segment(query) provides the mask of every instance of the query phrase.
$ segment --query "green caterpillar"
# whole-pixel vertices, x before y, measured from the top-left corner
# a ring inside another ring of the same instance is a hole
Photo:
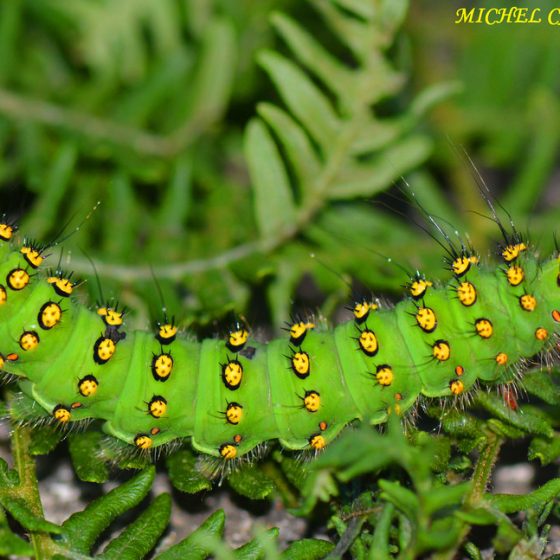
[[[246,325],[235,325],[225,340],[209,339],[198,342],[179,332],[173,321],[160,324],[157,332],[124,332],[123,310],[107,305],[92,311],[71,298],[76,285],[67,273],[42,271],[47,247],[25,240],[18,246],[14,240],[15,226],[4,219],[0,225],[0,369],[18,377],[21,390],[42,406],[60,425],[92,418],[102,420],[107,433],[143,451],[189,437],[193,447],[203,453],[230,460],[247,454],[265,442],[278,439],[284,448],[321,450],[348,424],[356,419],[376,425],[385,422],[391,413],[403,414],[415,406],[421,396],[459,398],[479,383],[511,383],[526,359],[553,347],[560,331],[560,261],[557,255],[541,263],[515,230],[501,247],[502,264],[492,269],[482,267],[474,250],[449,248],[452,279],[439,288],[418,272],[409,279],[406,298],[394,307],[384,307],[378,302],[361,300],[353,308],[354,318],[330,330],[317,328],[311,320],[292,323],[288,335],[265,344],[252,340]]]

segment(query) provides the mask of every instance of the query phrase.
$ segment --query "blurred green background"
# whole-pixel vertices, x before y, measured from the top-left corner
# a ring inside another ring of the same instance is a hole
[[[467,231],[482,256],[491,258],[497,227],[479,214],[487,214],[465,154],[469,155],[496,195],[545,255],[553,246],[553,232],[560,216],[557,159],[560,126],[558,29],[547,25],[455,25],[455,9],[465,6],[511,6],[511,2],[414,0],[410,8],[404,0],[48,0],[13,0],[0,3],[0,194],[4,211],[19,222],[22,233],[52,244],[66,237],[101,200],[101,205],[72,236],[50,249],[51,262],[89,279],[90,300],[101,299],[90,258],[94,263],[106,298],[116,297],[131,310],[128,322],[142,328],[162,314],[155,276],[168,309],[183,324],[211,332],[234,311],[253,324],[280,328],[291,313],[321,310],[328,318],[341,301],[375,292],[399,293],[405,276],[381,255],[393,257],[410,272],[418,266],[429,275],[445,279],[441,253],[414,222],[424,219],[401,192],[404,175],[424,207],[462,234]],[[555,3],[539,0],[532,3],[546,12]]]

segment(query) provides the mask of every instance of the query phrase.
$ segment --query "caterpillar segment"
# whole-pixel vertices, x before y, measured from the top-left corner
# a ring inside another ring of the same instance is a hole
[[[504,265],[490,270],[481,267],[477,256],[464,251],[451,262],[452,277],[446,285],[436,286],[419,274],[410,280],[405,299],[389,309],[363,300],[353,307],[354,318],[330,330],[317,328],[312,321],[294,321],[287,334],[266,344],[253,340],[247,327],[238,324],[223,338],[196,342],[181,335],[173,321],[160,324],[155,333],[139,331],[126,333],[122,310],[106,305],[93,312],[68,297],[76,286],[67,274],[42,271],[44,247],[34,244],[17,247],[13,239],[14,225],[0,223],[0,368],[20,378],[20,388],[62,425],[86,419],[99,419],[107,433],[144,451],[187,437],[197,451],[230,460],[246,455],[266,441],[277,440],[287,449],[323,450],[347,424],[357,420],[374,424],[384,423],[391,413],[404,414],[421,398],[456,398],[468,392],[477,382],[502,383],[512,379],[516,365],[550,347],[560,331],[560,267],[558,258],[539,263],[522,242],[503,248]]]

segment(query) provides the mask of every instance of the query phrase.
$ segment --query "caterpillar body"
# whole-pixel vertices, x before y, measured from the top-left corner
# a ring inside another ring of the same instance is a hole
[[[392,308],[375,301],[360,301],[353,307],[353,319],[332,329],[320,328],[311,321],[293,322],[286,337],[263,343],[253,340],[245,324],[233,327],[225,339],[207,339],[200,342],[187,338],[171,321],[159,325],[156,333],[138,331],[126,333],[122,310],[106,305],[94,311],[76,302],[72,296],[77,283],[61,271],[43,271],[46,247],[25,240],[15,243],[15,226],[5,220],[0,225],[0,370],[17,377],[22,391],[42,406],[61,425],[92,419],[102,420],[105,432],[144,451],[187,437],[199,452],[229,460],[248,454],[262,443],[277,439],[287,449],[323,449],[350,421],[359,420],[373,424],[384,423],[390,413],[405,414],[423,397],[460,398],[478,383],[507,383],[513,381],[525,359],[552,348],[560,331],[560,261],[556,255],[540,263],[516,233],[501,248],[502,265],[484,269],[474,251],[466,248],[453,252],[448,264],[453,278],[439,287],[417,272],[408,280],[406,297]]]

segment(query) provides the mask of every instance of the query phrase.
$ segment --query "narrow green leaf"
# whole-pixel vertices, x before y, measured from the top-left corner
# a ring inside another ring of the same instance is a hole
[[[170,480],[175,488],[185,493],[193,494],[205,490],[211,489],[212,485],[210,481],[197,471],[196,466],[197,457],[189,450],[183,449],[173,453],[166,458],[166,464]]]
[[[383,3],[379,2],[375,3],[365,0],[333,0],[333,2],[348,11],[364,19],[370,20],[375,17],[380,5]]]
[[[228,476],[228,482],[233,489],[240,494],[254,500],[263,499],[272,493],[274,489],[274,485],[270,478],[260,470],[258,466],[250,465],[239,469]]]
[[[291,544],[281,555],[281,560],[319,560],[324,557],[333,550],[334,546],[333,544],[327,541],[318,539],[301,539]]]
[[[479,549],[470,541],[466,543],[464,547],[465,551],[469,554],[470,560],[484,560],[482,555]]]
[[[538,435],[543,435],[547,437],[552,437],[553,431],[548,422],[527,410],[522,410],[521,412],[513,411],[504,404],[503,400],[496,396],[481,392],[476,396],[476,401],[482,405],[487,410],[493,414],[499,419],[512,425],[526,432]]]
[[[285,57],[270,51],[260,53],[259,62],[269,75],[291,113],[296,116],[313,138],[317,144],[321,146],[324,153],[328,153],[330,147],[334,144],[340,129],[340,123],[330,102],[301,69]]]
[[[496,510],[492,510],[491,508],[486,508],[478,507],[476,508],[467,508],[454,512],[454,516],[463,521],[469,524],[482,526],[487,525],[493,525],[497,523],[502,514]]]
[[[157,211],[156,221],[164,230],[169,236],[178,236],[185,223],[189,210],[192,204],[192,163],[190,157],[184,156],[176,159],[174,163],[173,173],[161,204]],[[159,240],[153,239],[155,245]]]
[[[435,106],[446,100],[453,95],[457,95],[463,91],[462,82],[442,82],[426,88],[419,93],[413,101],[410,108],[410,112],[417,117],[422,116]]]
[[[485,499],[491,504],[502,512],[508,514],[524,510],[537,506],[542,507],[543,504],[557,497],[560,493],[560,477],[547,482],[542,486],[529,494],[523,495],[493,494],[486,494]]]
[[[0,6],[0,83],[7,84],[12,74],[18,71],[17,56],[20,32],[24,20],[23,11],[24,13],[23,2],[19,1],[14,1],[5,3]]]
[[[391,524],[395,509],[392,503],[385,504],[381,513],[378,517],[370,549],[369,560],[390,560],[391,558],[389,550],[389,547]]]
[[[54,425],[45,425],[43,426],[39,426],[34,429],[31,434],[31,441],[29,450],[32,455],[43,455],[48,453],[54,449],[63,437],[64,433]]]
[[[0,492],[0,503],[22,527],[31,532],[41,532],[57,534],[62,532],[61,527],[36,516],[22,499],[15,497],[6,492]]]
[[[381,479],[379,481],[379,485],[382,491],[381,495],[382,499],[392,503],[404,513],[410,521],[417,519],[420,505],[418,497],[412,491],[405,488],[398,483]]]
[[[409,2],[406,0],[382,0],[378,5],[375,15],[375,22],[386,34],[391,36],[394,32],[403,22],[407,12]],[[370,4],[365,0],[342,0],[345,2],[353,2],[357,4]]]
[[[223,510],[218,510],[212,514],[194,531],[186,538],[156,557],[159,560],[203,560],[209,556],[213,551],[212,541],[216,539],[221,539],[224,531],[225,518],[225,514]]]
[[[175,87],[185,79],[193,63],[193,55],[185,49],[177,49],[168,56],[158,61],[146,79],[141,85],[124,94],[121,98],[115,99],[113,115],[116,120],[134,124],[138,126],[146,126],[153,111],[157,110],[158,105],[166,103],[166,98]]]
[[[69,439],[69,449],[73,466],[79,479],[83,481],[100,483],[106,481],[108,477],[108,468],[105,462],[101,460],[92,460],[100,446],[100,442],[103,436],[99,431],[92,430],[80,433],[72,434]]]
[[[101,560],[137,560],[145,557],[154,547],[168,525],[171,511],[171,497],[167,494],[159,494],[147,509],[140,514],[136,520],[132,523],[116,538],[108,544],[103,553],[97,556]]]
[[[428,515],[432,515],[436,513],[441,509],[448,508],[452,508],[458,506],[472,486],[470,482],[465,482],[460,484],[441,486],[442,487],[433,488],[423,496],[423,509]]]
[[[458,410],[451,410],[441,417],[442,428],[448,433],[456,437],[468,437],[470,438],[479,437],[482,432],[483,434],[484,422],[474,416]]]
[[[20,480],[19,475],[16,469],[10,469],[6,461],[0,458],[0,491],[4,489],[6,490],[17,486],[20,484]]]
[[[314,73],[327,87],[349,106],[355,104],[357,100],[356,89],[358,84],[354,73],[342,64],[326,50],[303,28],[292,19],[280,13],[272,15],[272,23],[297,57],[309,71]]]
[[[554,382],[552,376],[547,372],[538,370],[525,373],[520,381],[521,387],[531,394],[536,396],[545,402],[552,405],[556,405],[560,404],[560,392],[558,391],[558,387]]]
[[[194,80],[195,98],[192,109],[192,116],[198,120],[213,121],[220,117],[226,108],[230,95],[237,64],[237,48],[233,23],[227,19],[216,19],[207,26],[204,33],[203,46],[199,62],[199,70]]]
[[[531,441],[528,452],[528,459],[531,460],[538,459],[542,465],[548,465],[560,457],[560,436],[556,433],[552,439],[539,437],[536,437]]]
[[[506,423],[494,418],[490,418],[486,423],[489,428],[495,433],[510,439],[520,439],[526,436],[526,432],[515,427],[508,423]]]
[[[294,228],[296,213],[288,177],[278,150],[270,134],[264,124],[258,120],[254,119],[248,125],[245,136],[245,151],[254,190],[256,221],[262,238],[273,238]]]
[[[333,199],[343,199],[361,196],[372,196],[395,182],[403,175],[423,162],[430,153],[432,145],[428,138],[423,136],[412,136],[401,141],[395,145],[377,153],[372,161],[352,167],[343,171],[334,183],[329,195]]]
[[[321,163],[306,133],[287,112],[269,103],[260,103],[257,108],[259,114],[272,129],[281,142],[288,158],[300,183],[303,198],[312,195],[317,177],[321,169]]]
[[[414,120],[408,115],[380,120],[365,116],[355,139],[353,142],[351,150],[352,155],[364,155],[386,147],[394,142],[413,126]]]
[[[367,61],[372,55],[372,45],[379,43],[382,40],[376,36],[376,32],[368,22],[363,22],[356,18],[345,14],[340,10],[329,0],[311,0],[312,4],[321,14],[333,31],[337,34],[339,39],[350,48],[356,57],[361,61]]]
[[[11,556],[22,557],[31,557],[34,553],[33,548],[29,543],[11,531],[7,523],[4,513],[0,510],[0,556],[5,557]]]
[[[114,519],[131,508],[139,504],[149,492],[155,476],[155,468],[151,466],[120,486],[90,503],[84,511],[76,513],[63,523],[63,533],[66,543],[71,545],[75,553],[88,554],[101,532],[107,528]]]
[[[266,553],[271,547],[278,536],[279,532],[277,528],[272,528],[261,534],[256,537],[248,543],[239,548],[234,551],[234,558],[237,560],[258,560],[265,557]]]
[[[46,236],[47,232],[51,229],[53,224],[57,222],[57,215],[59,210],[59,206],[64,202],[67,189],[69,188],[76,163],[78,154],[77,145],[72,141],[65,141],[59,148],[53,160],[44,182],[41,186],[41,196],[38,203],[33,210],[32,217],[26,221],[26,226],[38,236]]]

